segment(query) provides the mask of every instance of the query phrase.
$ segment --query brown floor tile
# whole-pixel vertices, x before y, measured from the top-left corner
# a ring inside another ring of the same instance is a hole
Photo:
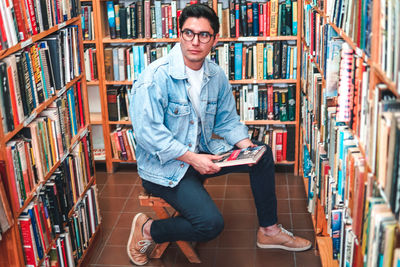
[[[254,258],[255,249],[218,249],[217,252],[215,264],[214,266],[219,267],[245,267],[254,266],[254,262],[255,256]]]
[[[275,185],[285,185],[287,184],[286,173],[279,173],[275,172]]]
[[[214,200],[214,202],[221,213],[223,212],[224,202],[226,202],[222,199],[218,199]]]
[[[96,183],[99,184],[105,184],[107,180],[108,176],[108,174],[104,172],[96,172]]]
[[[195,244],[195,248],[196,250],[201,249],[217,249],[220,237],[220,235],[215,238],[215,239],[205,242],[197,242],[199,243]]]
[[[125,185],[136,184],[138,183],[140,179],[136,171],[131,173],[115,173],[109,176],[107,180],[107,184],[114,184]]]
[[[220,236],[219,241],[218,247],[221,248],[246,248],[246,249],[250,248],[254,249],[256,245],[256,231],[257,230],[254,229],[250,230],[227,230],[222,232]]]
[[[306,198],[306,196],[305,189],[303,185],[291,185],[289,188],[289,195],[291,199],[302,199]]]
[[[220,176],[207,179],[206,185],[226,185],[227,177],[227,175],[222,175],[224,176]]]
[[[128,197],[133,189],[134,186],[130,185],[121,185],[109,184],[105,184],[104,189],[101,191],[100,196],[101,197]]]
[[[119,217],[115,226],[115,227],[122,228],[130,228],[132,224],[133,218],[135,217],[136,213],[121,213]]]
[[[126,198],[122,198],[106,197],[100,197],[99,200],[99,205],[100,211],[105,211],[120,212],[123,208],[125,204],[126,200]]]
[[[294,213],[293,215],[292,213],[293,223],[293,229],[300,230],[313,230],[313,226],[311,216],[309,213]]]
[[[307,206],[307,199],[292,199],[290,200],[290,204],[291,212],[294,213],[308,213]]]
[[[115,225],[117,221],[120,214],[120,212],[107,211],[100,209],[100,213],[102,218],[102,226],[106,228],[113,228]]]
[[[255,255],[255,262],[254,266],[257,267],[275,266],[280,267],[291,267],[295,266],[294,257],[294,253],[292,252],[282,250],[274,249],[256,249]]]
[[[253,196],[252,191],[250,186],[246,185],[230,185],[232,186],[228,186],[226,190],[226,199],[253,199]]]
[[[287,181],[289,185],[302,185],[304,186],[303,178],[300,176],[296,176],[290,173],[287,173]]]
[[[278,199],[277,202],[277,210],[278,214],[283,213],[290,213],[289,202],[289,200],[282,199]]]
[[[255,214],[256,210],[255,209],[255,204],[253,199],[232,200],[230,200],[226,199],[224,202],[223,213],[224,214],[234,213],[238,213]]]
[[[138,196],[134,197],[131,196],[127,201],[125,208],[124,207],[123,212],[127,212],[132,213],[142,212],[149,213],[153,211],[151,207],[143,206],[145,207],[141,206],[140,205],[139,201],[137,197]]]
[[[215,249],[205,248],[199,248],[198,250],[196,246],[195,250],[196,250],[201,261],[201,263],[199,264],[194,264],[189,262],[186,257],[182,252],[178,250],[176,261],[174,266],[179,267],[210,267],[214,266],[215,259],[216,255],[216,251]]]
[[[299,267],[318,267],[322,266],[320,258],[317,252],[313,249],[303,252],[299,252],[295,253],[296,266]]]
[[[281,224],[285,229],[290,230],[292,229],[292,225],[291,214],[278,214],[278,224]]]
[[[284,186],[276,186],[276,195],[277,199],[288,199],[288,186],[286,185],[282,185]]]
[[[233,173],[226,175],[228,176],[227,181],[227,185],[250,185],[250,179],[248,174],[240,173]]]
[[[237,214],[225,214],[223,215],[224,219],[224,226],[225,224],[224,230],[252,230],[257,229],[258,225],[258,221],[257,216],[256,214],[239,214],[235,213]]]
[[[108,266],[127,266],[131,267],[132,265],[126,251],[126,246],[112,246],[106,245],[103,250],[101,255],[99,257],[97,263],[100,264]]]
[[[213,199],[223,199],[225,196],[225,185],[205,185],[206,189],[210,195]]]
[[[130,228],[114,228],[109,239],[108,240],[106,245],[121,246],[125,246],[127,243],[130,233]]]

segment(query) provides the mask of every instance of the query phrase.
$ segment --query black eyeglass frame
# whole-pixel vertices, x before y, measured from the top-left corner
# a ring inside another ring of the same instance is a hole
[[[181,30],[181,35],[184,40],[190,42],[188,41],[193,41],[196,35],[198,36],[198,39],[200,43],[206,44],[210,42],[212,38],[216,36],[216,34],[212,34],[208,32],[202,32],[196,33],[189,29],[183,29],[185,30]],[[206,41],[202,40],[201,34],[207,34],[206,37],[207,35],[209,39]],[[185,39],[185,34],[188,33],[192,33],[193,35],[191,39],[187,39],[188,36],[187,35]]]

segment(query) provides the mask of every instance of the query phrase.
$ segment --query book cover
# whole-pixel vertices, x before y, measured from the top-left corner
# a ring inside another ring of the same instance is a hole
[[[254,147],[250,147],[242,149],[236,149],[232,151],[230,151],[220,156],[223,156],[223,158],[217,161],[214,161],[214,163],[221,167],[240,165],[249,164],[253,164],[257,163],[266,150],[266,146],[258,146]]]

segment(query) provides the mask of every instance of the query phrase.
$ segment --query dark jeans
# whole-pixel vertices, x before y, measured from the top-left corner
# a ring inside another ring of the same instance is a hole
[[[156,243],[181,240],[188,241],[207,241],[215,238],[222,231],[224,226],[223,217],[203,185],[205,179],[222,175],[229,173],[249,173],[251,187],[255,202],[260,227],[264,227],[272,225],[277,222],[277,204],[275,190],[274,163],[271,148],[267,145],[267,150],[257,164],[252,166],[244,165],[226,167],[222,168],[220,172],[212,175],[202,175],[194,169],[190,167],[183,178],[178,185],[173,188],[161,186],[142,179],[143,187],[150,193],[157,197],[161,197],[180,213],[180,216],[171,218],[153,221],[151,228],[151,236]]]

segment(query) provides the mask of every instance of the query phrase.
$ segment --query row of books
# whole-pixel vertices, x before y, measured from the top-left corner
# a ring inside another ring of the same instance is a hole
[[[98,205],[97,187],[94,185],[89,188],[78,204],[77,202],[73,211],[68,210],[64,210],[63,202],[67,197],[67,192],[63,187],[63,182],[62,178],[57,180],[52,179],[45,184],[34,199],[27,207],[18,218],[18,222],[23,244],[22,243],[26,265],[33,266],[38,266],[39,261],[43,260],[42,266],[76,266],[83,253],[88,247],[89,242],[101,221]],[[70,216],[68,212],[72,212]]]
[[[267,1],[266,3],[250,2],[239,0],[229,2],[229,6],[224,7],[222,2],[218,4],[217,13],[221,23],[220,34],[223,37],[260,36],[274,36],[297,35],[297,1],[286,1],[280,4],[278,0]],[[141,0],[130,4],[107,1],[105,7],[107,12],[109,29],[111,38],[177,38],[179,35],[179,18],[181,11],[176,0],[173,0],[169,3],[164,3],[159,0],[152,1],[148,0]]]
[[[289,126],[263,125],[261,126],[249,126],[249,138],[256,141],[265,143],[271,147],[274,160],[277,163],[284,161],[295,161],[295,126]]]
[[[122,128],[118,127],[118,128],[111,132],[110,135],[112,150],[113,158],[121,160],[128,161],[136,160],[135,151],[136,147],[136,143],[133,131],[133,129],[126,127]]]
[[[93,81],[98,80],[98,68],[97,59],[96,54],[97,56],[97,52],[96,48],[92,47],[89,47],[84,49],[84,54],[85,72],[86,80],[89,81]]]
[[[265,86],[259,85],[252,85],[234,86],[233,88],[235,96],[237,110],[242,121],[266,120],[295,121],[295,85],[293,84],[286,85],[282,84],[274,86],[270,84]]]
[[[253,2],[243,0],[229,1],[228,6],[224,7],[224,3],[219,2],[217,6],[217,13],[220,20],[221,28],[220,33],[221,37],[230,37],[235,38],[242,36],[284,36],[297,35],[297,1],[290,0],[281,2],[277,0],[266,1],[265,3]]]
[[[5,133],[12,131],[15,127],[24,122],[40,104],[53,96],[57,90],[59,90],[74,78],[81,74],[81,70],[79,56],[79,47],[77,35],[77,26],[72,26],[61,30],[57,33],[49,36],[21,51],[4,58],[0,63],[0,105],[3,117],[2,120],[3,128]]]
[[[128,93],[130,90],[130,86],[111,86],[107,88],[107,105],[109,117],[110,122],[111,121],[125,121],[129,120],[128,114],[129,106]]]
[[[93,8],[91,3],[82,3],[81,10],[81,19],[83,40],[95,40],[94,19],[94,13]]]
[[[93,167],[91,161],[90,143],[89,139],[86,135],[82,137],[80,142],[76,142],[72,148],[63,149],[62,139],[68,139],[63,137],[59,130],[56,121],[44,116],[34,121],[28,128],[23,129],[22,135],[12,140],[6,144],[6,153],[11,162],[7,166],[9,173],[9,177],[8,189],[10,196],[12,206],[14,211],[18,211],[24,204],[26,199],[32,194],[35,187],[44,180],[46,176],[56,163],[60,161],[65,161],[76,164],[74,171],[75,176],[71,173],[71,179],[77,179],[74,183],[77,187],[73,191],[76,197],[81,193],[93,174]],[[88,165],[81,165],[84,163]]]
[[[19,42],[27,39],[31,36],[43,31],[47,30],[56,25],[77,16],[80,12],[80,8],[79,1],[74,0],[56,1],[44,0],[8,1],[2,0],[0,3],[0,50],[9,48],[15,45]]]
[[[291,44],[285,41],[277,41],[273,42],[258,42],[252,45],[245,45],[241,42],[231,43],[226,43],[221,46],[216,47],[210,54],[211,59],[213,60],[222,67],[226,74],[231,80],[254,79],[296,79],[297,75],[297,48],[295,44]]]

